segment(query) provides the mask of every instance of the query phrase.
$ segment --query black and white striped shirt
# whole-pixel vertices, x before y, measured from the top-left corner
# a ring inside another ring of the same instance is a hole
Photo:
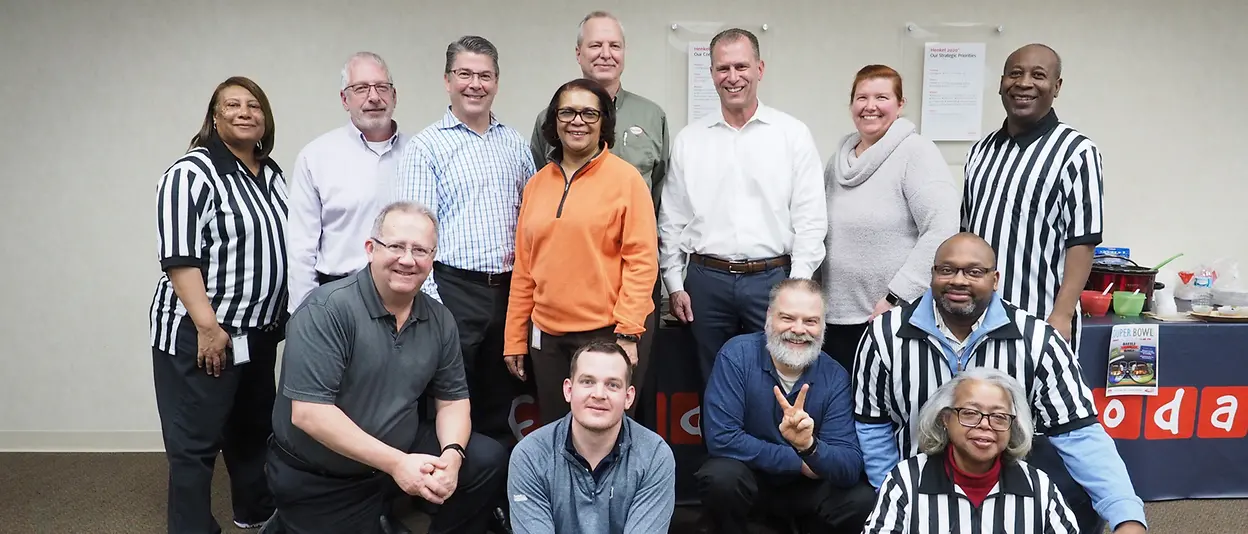
[[[1051,111],[1030,131],[1011,138],[1004,126],[972,146],[967,158],[961,214],[962,229],[983,237],[995,250],[1001,275],[1000,290],[1007,301],[1046,319],[1052,311],[1064,272],[1066,249],[1079,245],[1100,244],[1103,225],[1102,159],[1097,144],[1070,126],[1059,121],[1055,112]]]
[[[861,342],[855,364],[854,390],[855,418],[860,423],[893,423],[894,439],[901,459],[919,454],[916,436],[919,411],[938,387],[952,379],[957,370],[975,367],[994,367],[1017,379],[1024,389],[1033,412],[1037,431],[1046,434],[1060,434],[1098,423],[1092,392],[1083,381],[1077,362],[1068,345],[1047,322],[996,297],[986,313],[982,327],[976,330],[961,353],[956,355],[942,345],[944,337],[935,323],[935,312],[930,291],[915,303],[890,310],[872,322]]]
[[[999,481],[978,508],[974,507],[963,490],[952,481],[945,454],[931,455],[919,454],[897,465],[890,473],[880,489],[876,506],[866,523],[865,534],[1078,534],[1077,521],[1057,487],[1045,473],[1022,461],[1002,464]]]
[[[263,162],[259,178],[253,174],[214,136],[205,147],[194,148],[168,168],[160,181],[157,198],[157,226],[158,252],[162,270],[180,266],[198,266],[203,271],[208,298],[219,322],[226,330],[267,326],[274,323],[285,308],[288,296],[286,274],[285,227],[287,219],[287,187],[280,168],[271,159]],[[188,317],[188,312],[176,295],[167,274],[161,274],[150,309],[150,340],[154,348],[173,353],[181,322]]]

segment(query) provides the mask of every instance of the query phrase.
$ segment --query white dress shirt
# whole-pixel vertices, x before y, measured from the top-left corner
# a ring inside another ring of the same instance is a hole
[[[682,290],[687,255],[694,253],[731,261],[757,260],[791,254],[791,277],[810,278],[825,256],[824,239],[828,228],[821,159],[809,128],[795,117],[760,103],[755,113],[740,130],[729,125],[720,113],[712,114],[682,129],[673,144],[668,182],[663,188],[659,217],[660,261],[664,284],[669,292]]]
[[[389,201],[398,165],[407,137],[395,128],[395,134],[383,145],[370,144],[354,124],[350,123],[315,138],[299,152],[290,181],[290,212],[287,231],[290,300],[288,309],[292,312],[317,285],[317,272],[332,275],[348,274],[368,265],[364,246],[376,217]]]

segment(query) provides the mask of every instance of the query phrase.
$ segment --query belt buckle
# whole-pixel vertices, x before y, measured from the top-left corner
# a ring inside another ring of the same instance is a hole
[[[495,277],[500,275],[493,273],[487,273],[487,286],[491,287],[495,287],[501,284],[501,282],[496,282]]]
[[[745,274],[748,272],[747,267],[748,264],[743,262],[728,262],[728,271],[733,274]]]

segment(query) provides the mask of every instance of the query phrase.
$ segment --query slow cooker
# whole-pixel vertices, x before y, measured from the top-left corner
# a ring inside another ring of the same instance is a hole
[[[1102,292],[1112,284],[1111,294],[1115,291],[1125,291],[1132,292],[1138,290],[1146,295],[1143,311],[1151,311],[1153,291],[1165,286],[1156,282],[1157,270],[1140,266],[1130,259],[1115,256],[1099,255],[1094,257],[1090,274],[1084,289]]]

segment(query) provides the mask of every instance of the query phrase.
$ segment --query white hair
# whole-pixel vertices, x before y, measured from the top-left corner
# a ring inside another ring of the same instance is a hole
[[[591,20],[599,18],[605,18],[614,21],[620,29],[621,35],[621,45],[626,41],[625,34],[625,30],[623,24],[614,15],[606,11],[599,10],[593,11],[586,15],[578,25],[578,29],[576,43],[577,48],[581,47],[584,37],[584,25]]]
[[[930,455],[944,451],[950,442],[944,416],[947,409],[953,408],[955,393],[960,384],[970,381],[982,381],[1001,388],[1009,397],[1012,410],[1015,417],[1011,426],[1009,440],[1002,454],[1002,460],[1008,462],[1022,459],[1030,452],[1034,430],[1033,418],[1022,386],[1015,378],[995,368],[987,367],[973,367],[959,372],[952,380],[940,386],[919,411],[917,427],[917,440],[920,451]]]
[[[366,60],[374,62],[377,65],[386,73],[387,82],[393,84],[393,80],[387,65],[385,61],[376,53],[365,51],[354,53],[345,63],[341,71],[341,80],[340,91],[345,90],[350,83],[350,68],[357,62]]]

